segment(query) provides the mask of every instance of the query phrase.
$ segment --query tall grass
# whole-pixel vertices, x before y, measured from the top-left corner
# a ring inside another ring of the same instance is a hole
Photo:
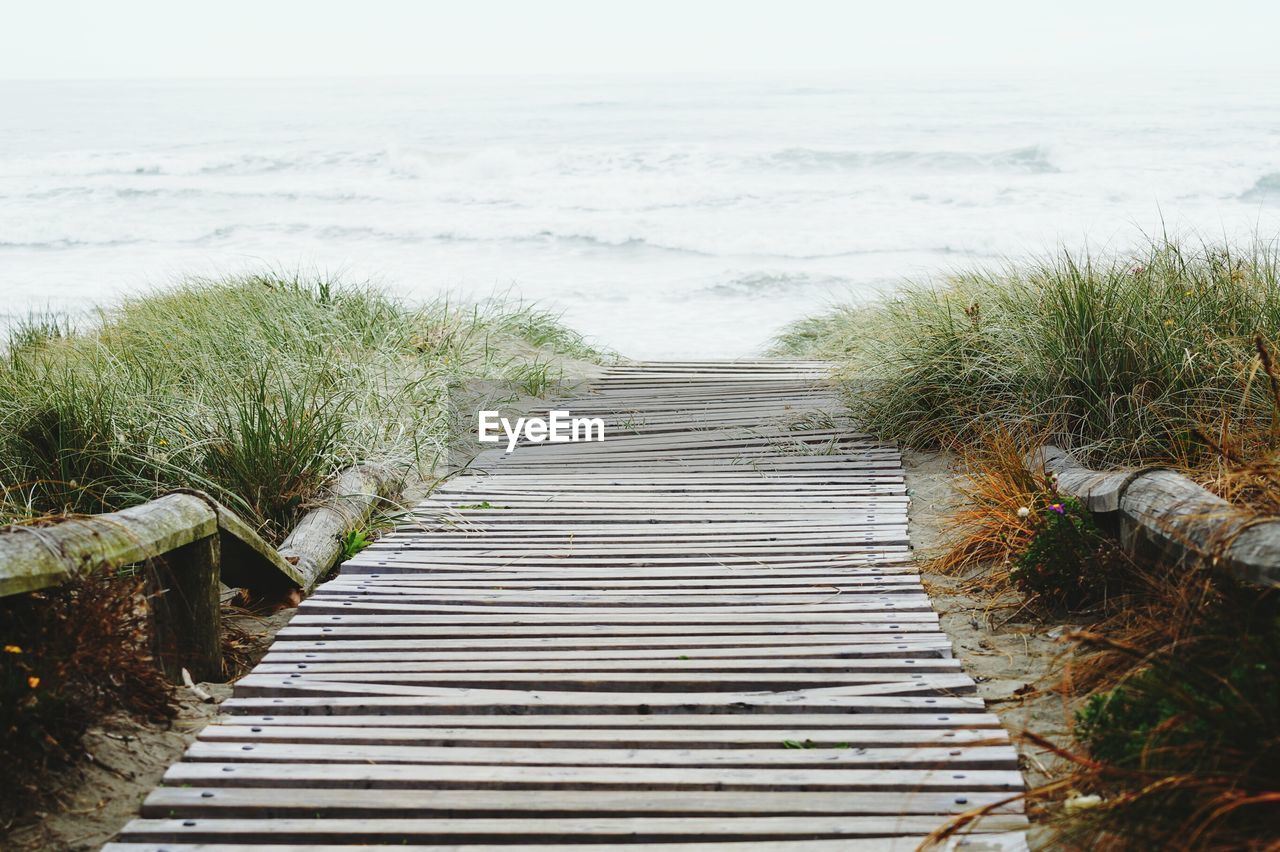
[[[531,366],[559,357],[592,358],[600,355],[553,316],[527,306],[498,302],[476,307],[439,302],[413,307],[373,288],[267,274],[219,281],[196,280],[101,311],[80,331],[58,316],[35,316],[12,327],[0,358],[0,521],[67,512],[98,512],[132,504],[174,487],[201,487],[245,514],[271,535],[279,537],[325,479],[345,465],[371,460],[427,471],[446,445],[449,393],[470,379],[523,380]]]
[[[1047,479],[1025,469],[1025,451],[1048,440],[1064,444],[1095,465],[1153,461],[1183,466],[1221,495],[1265,513],[1280,512],[1280,256],[1274,244],[1198,245],[1162,238],[1135,255],[1100,257],[1067,253],[994,271],[953,275],[932,285],[913,285],[871,307],[847,306],[790,327],[776,344],[779,352],[832,358],[844,369],[852,412],[865,428],[913,445],[957,450],[965,472],[960,487],[968,501],[953,517],[951,549],[934,564],[945,569],[980,569],[983,584],[1001,591],[1012,584],[1028,595],[1025,610],[1054,624],[1069,616],[1090,621],[1056,690],[1077,701],[1076,753],[1028,731],[1027,738],[1071,761],[1073,770],[1035,794],[1053,800],[1068,788],[1087,794],[1053,818],[1055,849],[1280,849],[1280,677],[1280,603],[1276,591],[1240,586],[1209,559],[1199,565],[1173,565],[1123,552]]]
[[[1259,366],[1255,337],[1274,342],[1280,335],[1280,253],[1272,243],[1249,246],[1197,245],[1163,238],[1135,255],[1102,257],[1068,253],[992,271],[955,274],[936,284],[910,285],[885,301],[866,307],[847,306],[792,326],[776,342],[779,353],[827,356],[842,362],[850,379],[852,412],[872,431],[922,447],[965,445],[996,427],[1050,433],[1092,462],[1183,459],[1207,450],[1199,436],[1205,427],[1229,421],[1235,432],[1252,432],[1270,423],[1272,407],[1267,383],[1250,381]]]

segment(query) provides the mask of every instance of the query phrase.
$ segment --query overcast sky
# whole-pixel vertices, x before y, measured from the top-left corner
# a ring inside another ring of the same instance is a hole
[[[881,0],[873,3],[814,0],[441,0],[222,0],[201,3],[170,0],[5,0],[0,8],[0,79],[438,75],[456,73],[804,71],[850,69],[923,70],[976,68],[1046,70],[1277,67],[1280,2],[1085,1],[1047,3],[1036,0]]]

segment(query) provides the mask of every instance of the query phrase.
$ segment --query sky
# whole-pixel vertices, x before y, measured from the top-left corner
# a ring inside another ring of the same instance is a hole
[[[158,0],[0,0],[0,79],[75,79],[423,76],[470,74],[797,72],[855,70],[938,73],[958,69],[1035,72],[1102,70],[1148,71],[1277,67],[1275,35],[1280,29],[1280,3],[1089,0],[1050,3],[1033,0],[922,0],[863,2],[824,0],[452,0],[221,0],[205,3]]]

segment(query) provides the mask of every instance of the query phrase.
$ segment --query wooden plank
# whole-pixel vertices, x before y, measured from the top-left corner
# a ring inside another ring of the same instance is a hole
[[[950,748],[979,745],[1008,745],[1008,735],[1002,730],[981,729],[829,728],[818,730],[794,727],[767,729],[718,728],[709,730],[584,728],[554,730],[521,728],[424,727],[415,729],[379,727],[220,724],[207,726],[199,735],[199,741],[243,743],[314,743],[350,745],[397,745],[442,747],[479,746],[498,748],[527,748],[531,746],[586,748],[669,749],[677,747],[758,749],[762,747],[783,748],[786,743],[801,743],[807,751],[825,748],[921,747]]]
[[[520,593],[524,590],[576,590],[634,594],[703,594],[713,590],[720,593],[779,594],[811,593],[818,589],[843,590],[857,593],[877,588],[921,588],[920,579],[911,573],[874,574],[863,572],[832,576],[831,572],[820,572],[810,575],[757,576],[737,577],[732,575],[709,578],[652,578],[620,579],[616,575],[605,578],[562,579],[530,577],[528,573],[509,572],[505,575],[494,572],[489,574],[411,575],[394,574],[383,577],[379,584],[358,575],[344,577],[325,585],[320,591],[324,593],[399,589],[448,594],[464,593],[469,590],[485,590],[486,594]]]
[[[665,624],[780,621],[790,623],[829,621],[854,613],[895,618],[915,612],[932,615],[927,598],[897,602],[851,602],[837,601],[809,604],[763,604],[756,607],[729,612],[724,607],[696,606],[659,608],[640,605],[628,607],[596,607],[520,606],[501,604],[478,606],[446,604],[375,602],[366,598],[332,601],[326,598],[313,598],[303,602],[299,609],[311,614],[356,612],[365,614],[396,613],[462,618],[480,623],[522,622],[527,619],[565,623],[660,623]]]
[[[726,816],[956,814],[980,807],[993,807],[996,813],[1019,813],[1019,803],[1000,804],[1009,797],[1003,793],[969,792],[961,795],[951,792],[864,792],[702,791],[694,797],[683,791],[565,790],[554,796],[535,790],[436,790],[429,796],[406,790],[214,788],[165,788],[154,790],[142,805],[142,816],[152,818],[235,817],[260,819],[314,816],[364,818],[467,814],[473,816],[539,815],[544,817],[655,815],[721,815]]]
[[[447,672],[714,672],[901,672],[960,672],[960,661],[934,658],[917,659],[891,658],[854,659],[816,659],[812,656],[784,656],[780,658],[763,658],[727,659],[684,655],[650,659],[599,659],[595,651],[580,651],[581,659],[461,660],[336,660],[328,659],[276,661],[264,660],[254,671],[261,674],[328,674],[346,672],[371,674]]]
[[[815,634],[788,636],[728,633],[703,636],[681,636],[679,628],[671,635],[574,637],[558,635],[551,637],[474,637],[437,639],[414,636],[370,639],[358,633],[289,632],[277,640],[264,657],[274,658],[353,659],[371,656],[388,659],[409,655],[421,660],[480,659],[534,660],[539,659],[674,659],[683,656],[722,657],[787,657],[822,656],[854,659],[885,656],[912,657],[948,648],[950,639],[940,632],[923,629],[902,632]]]
[[[485,727],[513,728],[518,727],[535,728],[554,736],[557,729],[648,729],[673,728],[683,730],[733,729],[738,730],[801,728],[808,731],[834,729],[939,728],[957,730],[1001,728],[998,716],[979,712],[934,712],[930,713],[866,712],[843,714],[819,713],[673,713],[660,714],[558,714],[548,713],[527,715],[447,714],[416,715],[408,714],[368,715],[344,714],[331,716],[298,714],[238,715],[228,717],[227,724],[252,726],[401,727],[464,726],[470,729]]]
[[[832,840],[780,840],[756,839],[744,842],[681,842],[660,844],[661,852],[917,852],[929,839],[922,835],[872,838],[843,838]],[[929,847],[937,852],[1028,852],[1024,834],[1019,832],[966,834]],[[457,852],[461,848],[474,852],[548,852],[545,844],[528,845],[521,843],[449,845],[396,844],[361,844],[359,848],[368,852]],[[110,843],[103,848],[103,852],[237,852],[245,847],[239,844],[163,842]],[[271,843],[270,852],[350,852],[351,846],[309,842],[304,845]],[[612,842],[605,844],[575,842],[572,848],[577,852],[613,852],[620,847]]]
[[[937,747],[931,746],[791,749],[780,746],[769,748],[710,749],[513,747],[381,745],[252,741],[197,741],[190,746],[185,757],[187,761],[345,763],[364,761],[379,764],[452,764],[481,765],[699,767],[819,768],[856,766],[895,769],[917,767],[967,769],[1016,769],[1017,754],[1011,745]]]
[[[830,840],[787,840],[755,839],[744,842],[662,843],[659,848],[664,852],[917,852],[928,837],[905,837],[845,838]],[[966,834],[929,847],[939,852],[1028,852],[1023,831],[997,834]],[[446,849],[455,849],[459,852],[547,852],[547,844],[504,843],[500,844],[472,843],[443,847],[436,843],[425,846],[408,843],[385,844],[363,843],[359,847],[365,852],[442,852]],[[245,847],[232,843],[207,843],[139,842],[135,843],[109,843],[101,852],[237,852]],[[351,852],[351,846],[309,842],[302,845],[287,843],[271,843],[271,852]],[[575,843],[572,852],[613,852],[620,848],[617,843]]]
[[[479,595],[487,597],[528,594],[533,597],[574,595],[685,596],[730,595],[730,588],[749,595],[807,595],[845,591],[851,594],[888,593],[916,593],[923,587],[918,577],[906,572],[864,573],[833,577],[829,571],[788,571],[784,569],[775,576],[664,577],[625,579],[585,576],[574,579],[551,579],[543,572],[477,572],[461,571],[450,574],[421,574],[349,575],[345,582],[327,586],[317,594],[342,596],[361,592],[374,593],[448,595]]]
[[[1017,770],[837,768],[623,767],[427,764],[375,764],[361,761],[356,763],[184,762],[173,764],[163,777],[167,786],[371,789],[518,789],[729,790],[929,792],[943,791],[1008,792],[1022,789],[1022,779]]]
[[[813,689],[838,688],[846,695],[971,694],[976,688],[966,674],[916,674],[889,672],[862,673],[842,672],[682,672],[608,671],[566,672],[528,671],[522,673],[460,672],[348,672],[321,674],[293,673],[281,675],[255,671],[238,682],[236,695],[276,695],[308,691],[315,694],[441,695],[440,689],[507,691],[561,690],[567,692],[588,691],[600,701],[613,694],[638,703],[653,703],[648,697],[669,694],[749,693],[764,691],[796,692]]]
[[[985,706],[980,698],[952,695],[912,695],[890,696],[830,695],[815,690],[784,692],[717,692],[638,693],[529,691],[488,689],[413,688],[413,694],[379,694],[379,685],[369,684],[327,689],[332,694],[316,695],[325,690],[272,686],[264,696],[239,691],[220,706],[232,714],[272,715],[282,713],[322,715],[394,713],[401,714],[486,712],[501,715],[531,713],[573,714],[628,713],[647,715],[663,713],[839,713],[945,713],[984,712]]]
[[[787,692],[714,692],[682,693],[690,698],[682,703],[680,694],[621,692],[565,692],[514,690],[434,687],[400,688],[369,684],[341,689],[343,685],[326,683],[323,689],[314,685],[273,687],[265,696],[250,695],[238,696],[224,702],[223,708],[230,713],[268,714],[281,712],[331,714],[474,712],[478,707],[493,713],[642,713],[793,713],[936,712],[957,713],[983,710],[982,702],[969,696],[940,696],[916,695],[876,696],[831,694],[833,690],[812,689]]]
[[[359,632],[363,635],[386,636],[403,635],[426,636],[490,636],[511,635],[530,636],[655,635],[690,635],[710,633],[778,633],[887,632],[902,629],[900,625],[937,627],[938,617],[934,612],[862,612],[855,620],[834,611],[829,614],[770,613],[732,614],[699,617],[694,619],[667,617],[657,624],[651,616],[636,618],[624,615],[615,616],[604,625],[598,615],[551,617],[472,615],[463,616],[410,614],[406,613],[329,615],[300,613],[292,620],[299,625],[313,625],[322,633],[348,628],[346,633]]]
[[[478,611],[500,610],[505,612],[576,611],[583,608],[592,608],[604,613],[628,611],[642,606],[646,611],[672,612],[679,608],[692,608],[698,611],[720,611],[711,608],[729,604],[739,611],[753,611],[761,606],[793,608],[833,604],[876,610],[886,607],[929,606],[929,602],[921,587],[888,586],[811,588],[767,594],[752,592],[720,594],[707,590],[685,590],[677,595],[665,590],[654,590],[647,595],[633,590],[575,590],[561,592],[518,589],[510,592],[469,590],[451,591],[378,585],[365,589],[333,589],[310,599],[314,603],[411,603],[434,607],[438,605],[461,606]]]
[[[572,839],[638,843],[699,840],[714,838],[730,840],[843,837],[881,837],[908,834],[924,835],[937,828],[941,821],[935,816],[906,815],[884,816],[807,816],[740,817],[727,821],[717,817],[473,818],[344,819],[340,818],[245,820],[211,818],[134,820],[121,829],[121,839],[242,841],[305,842],[341,836],[349,843],[388,842],[505,842],[514,839],[557,843]],[[990,816],[986,822],[995,832],[1026,828],[1023,816],[1003,814]]]

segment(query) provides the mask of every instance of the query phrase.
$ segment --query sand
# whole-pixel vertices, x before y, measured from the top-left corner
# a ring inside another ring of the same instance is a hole
[[[10,826],[0,826],[0,848],[22,852],[26,850],[96,850],[112,839],[124,824],[138,815],[140,805],[150,791],[159,784],[167,767],[179,760],[198,732],[218,715],[217,703],[231,695],[230,683],[205,683],[197,685],[213,696],[214,702],[205,702],[184,686],[173,690],[179,712],[167,723],[142,722],[122,713],[111,715],[89,730],[84,741],[85,759],[45,782],[52,798],[43,811],[35,811],[29,819]],[[235,617],[239,629],[252,633],[250,653],[259,655],[296,610],[286,609],[266,617]]]
[[[947,575],[928,570],[926,559],[944,547],[947,511],[959,501],[952,457],[944,454],[905,451],[904,456],[908,492],[912,499],[910,510],[910,536],[918,558],[926,566],[921,574],[962,667],[978,682],[978,693],[999,717],[1017,742],[1021,768],[1030,788],[1046,783],[1062,768],[1061,759],[1020,737],[1028,730],[1057,743],[1068,744],[1071,713],[1067,700],[1050,689],[1061,676],[1066,645],[1058,638],[1073,626],[1046,624],[1025,611],[1017,594],[977,591],[968,577]],[[1031,831],[1032,848],[1051,848],[1051,838],[1042,826]],[[1030,810],[1033,822],[1039,814],[1034,807]]]

